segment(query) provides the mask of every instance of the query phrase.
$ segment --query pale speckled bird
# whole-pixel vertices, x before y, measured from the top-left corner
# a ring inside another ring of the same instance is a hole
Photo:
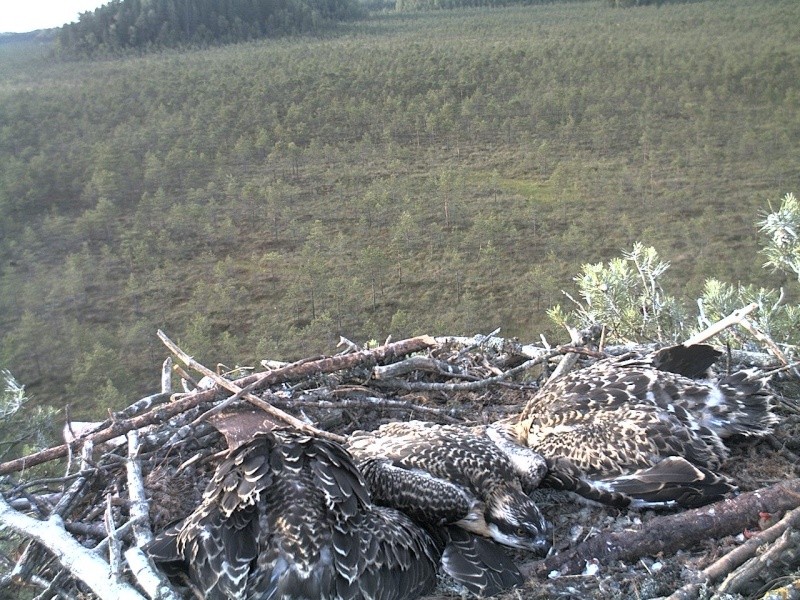
[[[149,555],[170,573],[181,573],[199,599],[359,599],[402,600],[414,598],[433,589],[443,549],[418,525],[397,510],[373,505],[364,481],[348,453],[337,443],[284,429],[256,434],[253,439],[233,450],[222,460],[208,485],[201,504],[188,518],[158,535],[146,548]]]
[[[347,446],[364,473],[376,502],[402,510],[418,521],[439,524],[450,523],[508,546],[544,553],[551,546],[551,528],[532,499],[525,493],[535,488],[548,469],[541,455],[516,445],[517,463],[488,435],[464,426],[437,424],[419,421],[386,423],[374,431],[356,431],[348,438]]]
[[[586,368],[572,372],[542,388],[528,402],[513,429],[516,439],[545,456],[552,466],[561,460],[566,466],[564,472],[584,478],[601,487],[646,501],[684,506],[697,506],[719,499],[734,488],[730,481],[715,472],[729,455],[724,440],[733,436],[761,436],[770,432],[777,419],[771,411],[771,394],[766,379],[753,370],[738,371],[715,380],[702,377],[720,353],[707,345],[670,347],[647,357],[631,353],[601,360]]]

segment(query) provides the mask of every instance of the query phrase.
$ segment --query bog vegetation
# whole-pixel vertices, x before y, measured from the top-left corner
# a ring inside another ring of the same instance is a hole
[[[563,342],[564,332],[546,313],[556,304],[574,308],[560,290],[579,296],[572,278],[585,266],[651,247],[671,267],[659,279],[679,306],[691,307],[713,277],[724,290],[785,288],[784,303],[797,304],[798,286],[792,271],[764,269],[762,213],[800,186],[797,158],[800,147],[800,4],[792,0],[728,0],[617,8],[604,1],[411,13],[383,13],[337,26],[323,38],[299,36],[187,51],[170,50],[91,61],[58,61],[40,47],[0,47],[0,366],[9,369],[37,403],[59,406],[72,401],[72,417],[95,415],[155,390],[164,350],[154,333],[160,327],[200,360],[221,359],[230,367],[331,351],[340,334],[354,340],[442,333],[474,334],[501,327],[502,335]]]

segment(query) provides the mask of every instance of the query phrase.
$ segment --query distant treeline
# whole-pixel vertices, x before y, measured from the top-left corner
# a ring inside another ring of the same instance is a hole
[[[450,9],[468,7],[501,7],[517,5],[538,5],[571,2],[584,2],[588,0],[395,0],[395,6],[397,10],[417,10],[440,9]]]
[[[395,5],[398,10],[412,10],[447,9],[465,7],[496,7],[516,5],[540,5],[544,4],[587,1],[588,0],[395,0]],[[659,5],[674,2],[684,2],[693,0],[606,0],[609,5],[615,7],[627,7],[645,5]]]
[[[360,11],[355,0],[114,0],[92,12],[83,13],[78,22],[64,25],[59,32],[59,46],[64,53],[78,56],[129,49],[224,43],[312,31],[316,30],[328,23],[353,17]]]

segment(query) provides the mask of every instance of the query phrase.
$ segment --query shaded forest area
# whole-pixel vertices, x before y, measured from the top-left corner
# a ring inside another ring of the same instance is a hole
[[[114,0],[90,12],[83,13],[77,22],[64,25],[58,32],[58,48],[62,55],[79,57],[113,53],[128,49],[138,50],[191,45],[197,46],[242,41],[308,32],[316,32],[337,21],[357,16],[361,10],[354,0],[281,0],[277,2],[256,0]]]
[[[800,44],[795,33],[800,7],[795,1],[731,0],[617,10],[602,2],[375,16],[342,26],[325,39],[298,37],[186,52],[175,51],[103,61],[53,62],[44,51],[8,46],[0,47],[0,360],[39,403],[72,406],[72,418],[95,415],[150,391],[164,353],[153,333],[161,327],[201,361],[220,360],[229,366],[256,365],[263,357],[286,360],[331,350],[341,335],[356,340],[410,337],[418,333],[484,333],[500,327],[504,336],[559,341],[565,336],[545,315],[584,263],[606,260],[641,239],[672,264],[665,277],[690,305],[708,278],[777,287],[785,281],[763,269],[755,223],[770,202],[800,188],[797,160],[800,137]]]

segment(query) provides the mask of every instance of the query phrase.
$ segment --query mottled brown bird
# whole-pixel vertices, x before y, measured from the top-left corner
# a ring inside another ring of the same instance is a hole
[[[534,502],[526,493],[537,486],[547,469],[544,459],[539,455],[517,445],[516,450],[521,456],[515,461],[488,435],[463,426],[437,424],[419,421],[388,423],[373,431],[357,431],[349,437],[347,446],[364,472],[376,501],[404,511],[417,521],[438,524],[455,524],[471,532],[488,537],[501,544],[542,553],[550,548],[551,529]]]
[[[363,479],[348,453],[339,444],[292,431],[276,430],[257,434],[252,440],[229,452],[219,465],[204,494],[202,502],[190,516],[158,536],[146,549],[152,558],[172,573],[181,573],[198,598],[212,599],[359,599],[404,600],[418,597],[434,588],[443,548],[422,528],[401,512],[373,504]]]
[[[601,360],[586,368],[572,372],[544,387],[529,400],[513,430],[518,440],[543,455],[553,467],[561,459],[567,473],[583,477],[597,486],[647,502],[695,506],[719,499],[734,488],[731,482],[715,472],[729,455],[724,440],[734,436],[761,436],[770,432],[777,419],[771,411],[771,394],[766,379],[753,370],[743,370],[715,379],[693,379],[703,375],[720,353],[705,345],[671,347],[653,355],[641,356],[633,353]]]

